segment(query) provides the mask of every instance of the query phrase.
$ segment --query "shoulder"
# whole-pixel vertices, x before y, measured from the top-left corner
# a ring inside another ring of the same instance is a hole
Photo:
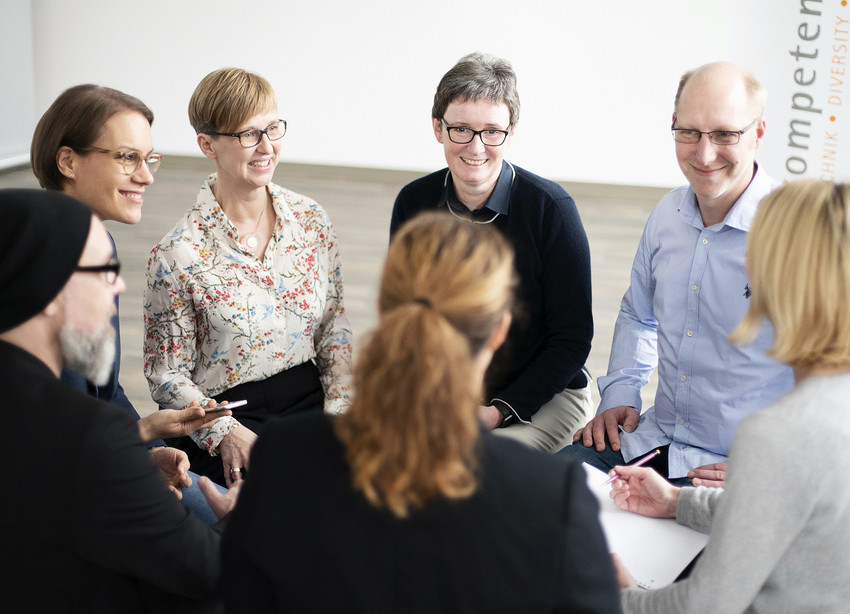
[[[405,185],[401,190],[400,194],[416,195],[422,192],[431,190],[437,187],[442,188],[444,184],[448,168],[444,168],[414,180]]]
[[[692,209],[695,215],[697,213],[695,196],[690,186],[685,185],[676,188],[665,194],[655,205],[648,216],[644,229],[644,236],[651,236],[655,231],[685,222],[681,212],[684,207]]]
[[[446,168],[440,170],[419,178],[407,184],[402,188],[397,196],[395,203],[395,209],[403,208],[414,210],[422,209],[426,203],[432,207],[439,203],[436,202],[444,188],[448,169]]]
[[[586,490],[585,472],[580,464],[557,455],[546,454],[530,449],[519,443],[487,433],[482,436],[482,487],[487,488],[494,481],[499,482],[499,489],[517,501],[528,498],[528,502],[535,510],[545,505],[561,510],[566,506],[578,505],[583,506],[590,503],[589,499],[581,500],[571,496],[572,492]]]
[[[57,449],[80,446],[80,442],[94,437],[105,442],[110,442],[128,437],[138,438],[138,429],[135,417],[121,407],[102,401],[72,387],[58,379],[27,377],[26,403],[38,411],[17,413],[13,419],[19,432],[36,430],[39,434],[40,448]],[[10,383],[5,388],[10,397],[16,396]],[[7,419],[5,426],[11,429],[11,420]]]
[[[800,441],[818,442],[816,447],[820,449],[843,448],[850,437],[850,423],[845,419],[847,400],[850,396],[850,373],[830,376],[811,377],[804,380],[783,396],[764,409],[748,416],[742,421],[738,429],[742,440],[760,445],[776,442],[784,449],[798,448]]]
[[[197,243],[203,233],[205,225],[197,208],[193,207],[187,211],[161,239],[153,247],[150,254],[151,258],[162,257],[168,254],[177,253],[188,248],[190,244]]]
[[[269,184],[269,191],[272,196],[274,205],[279,215],[286,216],[287,212],[291,213],[302,227],[308,230],[320,232],[332,227],[331,219],[324,208],[312,198],[293,191],[276,184]]]
[[[694,197],[693,191],[688,184],[676,188],[668,192],[661,198],[653,209],[651,215],[666,214],[676,212],[682,207],[685,202]]]
[[[519,192],[525,192],[533,194],[542,199],[556,201],[573,200],[572,198],[562,186],[554,181],[544,178],[518,166],[512,165],[516,173],[516,178],[514,186],[515,190]]]
[[[515,208],[522,213],[521,217],[544,225],[543,229],[551,232],[562,226],[568,228],[581,226],[581,222],[576,204],[571,195],[559,184],[553,181],[543,178],[517,166],[513,166],[516,174],[511,190],[511,208],[513,214]]]

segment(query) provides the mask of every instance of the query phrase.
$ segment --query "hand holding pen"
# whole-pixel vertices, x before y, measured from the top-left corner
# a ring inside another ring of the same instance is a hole
[[[644,464],[661,452],[657,450],[639,459],[637,463],[626,466],[617,466],[615,475],[611,479],[614,483],[609,496],[619,508],[646,516],[662,518],[675,518],[678,497],[681,489],[672,485],[654,470],[644,467],[637,467],[638,462]]]
[[[654,451],[649,453],[635,462],[627,466],[634,467],[642,466],[642,465],[648,462],[656,456],[660,454],[660,449],[655,449]],[[623,476],[616,472],[608,478],[602,485],[607,485],[612,483]]]

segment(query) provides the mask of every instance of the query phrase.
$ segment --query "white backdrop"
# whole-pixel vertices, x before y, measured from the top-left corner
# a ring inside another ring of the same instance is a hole
[[[840,0],[713,0],[612,0],[601,2],[492,0],[488,3],[448,0],[412,3],[401,0],[298,2],[290,0],[256,0],[247,4],[221,0],[150,0],[144,4],[109,0],[4,0],[0,25],[2,85],[0,124],[0,158],[22,156],[36,119],[65,87],[89,81],[121,89],[144,100],[155,112],[154,141],[159,152],[197,155],[194,135],[187,122],[186,105],[197,82],[209,71],[222,66],[240,66],[267,76],[277,91],[281,116],[290,122],[281,158],[286,161],[428,171],[445,164],[430,128],[430,107],[436,83],[461,55],[478,49],[508,58],[518,73],[522,110],[518,133],[508,158],[552,179],[623,184],[670,186],[682,183],[668,130],[677,79],[683,71],[710,60],[727,59],[748,67],[769,87],[768,133],[760,159],[772,174],[787,178],[786,161],[799,151],[786,146],[793,111],[794,70],[808,60],[792,57],[802,20],[822,25],[818,44],[833,44],[826,34],[837,14],[850,18]],[[809,128],[812,144],[821,143],[823,128],[838,128],[840,117],[824,126],[825,111]],[[825,106],[826,75],[821,74],[817,104]],[[374,129],[378,124],[395,126],[395,138],[381,137],[391,131]],[[817,162],[807,162],[807,174],[816,176]],[[800,14],[802,6],[821,15]],[[822,155],[811,147],[805,155]]]

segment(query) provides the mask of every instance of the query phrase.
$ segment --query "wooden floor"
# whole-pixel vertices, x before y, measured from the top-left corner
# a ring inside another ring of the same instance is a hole
[[[376,286],[388,240],[389,219],[394,199],[401,187],[422,174],[407,172],[289,164],[281,163],[276,171],[275,182],[313,198],[327,210],[337,230],[343,260],[345,284],[345,304],[354,333],[355,352],[358,338],[375,324]],[[193,203],[202,180],[214,169],[207,159],[167,157],[156,175],[156,182],[147,190],[141,223],[135,226],[106,223],[117,244],[128,289],[121,299],[122,366],[120,379],[130,399],[142,415],[154,409],[142,371],[142,295],[145,283],[144,268],[150,250]],[[587,365],[594,377],[605,373],[614,323],[622,296],[627,287],[631,263],[645,221],[651,209],[667,189],[564,183],[564,187],[576,200],[591,246],[595,338]],[[39,187],[30,168],[0,172],[0,187]],[[654,384],[644,390],[644,400],[650,400],[654,394]]]

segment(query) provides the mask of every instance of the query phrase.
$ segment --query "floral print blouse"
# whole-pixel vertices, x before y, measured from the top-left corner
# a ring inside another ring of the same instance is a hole
[[[203,183],[195,205],[152,250],[146,270],[147,284],[144,301],[144,369],[154,401],[163,407],[184,408],[196,399],[203,405],[212,397],[244,382],[263,380],[293,366],[315,360],[325,394],[325,412],[338,413],[348,407],[352,333],[343,307],[343,279],[336,237],[329,216],[315,201],[274,184],[268,186],[277,218],[275,229],[261,261],[239,241],[238,232],[215,199],[212,189],[217,177],[214,173]],[[222,439],[238,422],[230,416],[192,434],[192,439],[213,455]]]

